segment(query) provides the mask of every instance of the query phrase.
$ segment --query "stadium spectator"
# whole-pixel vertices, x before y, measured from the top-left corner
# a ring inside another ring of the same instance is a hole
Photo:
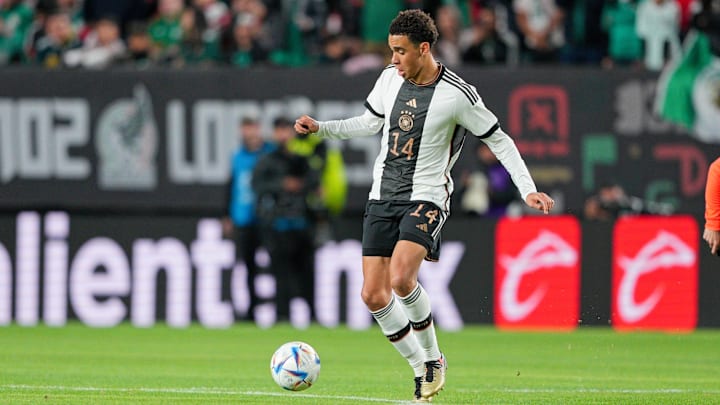
[[[258,297],[255,290],[255,279],[259,272],[259,268],[256,259],[257,252],[261,245],[261,234],[255,210],[256,197],[252,187],[252,179],[253,171],[259,159],[271,151],[273,147],[268,141],[263,140],[261,123],[255,118],[246,116],[238,127],[239,145],[232,157],[231,175],[227,190],[227,204],[228,214],[223,220],[224,235],[233,237],[236,245],[236,255],[244,262],[247,272],[247,284],[249,292],[249,304],[247,319],[254,319],[254,310],[258,303]]]
[[[265,4],[259,0],[231,0],[231,7],[230,11],[234,18],[238,18],[240,16],[249,16],[256,25],[254,29],[260,30],[268,14],[268,10]]]
[[[637,11],[636,30],[644,45],[644,66],[650,71],[660,71],[668,61],[681,55],[680,32],[680,11],[677,3],[673,0],[645,0],[639,4]]]
[[[364,2],[364,0],[328,0],[328,19],[327,17],[328,24],[327,35],[343,35],[361,41],[361,19]]]
[[[707,36],[711,53],[716,57],[720,57],[720,4],[714,0],[701,0],[701,10],[693,16],[692,27]]]
[[[206,14],[196,8],[188,7],[182,11],[180,19],[180,24],[182,35],[180,43],[180,58],[174,63],[177,65],[194,64],[211,65],[221,58],[220,41],[220,37],[219,32],[209,27],[206,18]]]
[[[52,13],[62,12],[66,13],[70,16],[73,29],[82,40],[85,34],[85,20],[83,14],[83,7],[82,0],[37,0],[35,3],[35,14],[36,22],[39,23],[37,29],[41,31],[45,16]]]
[[[181,18],[185,9],[183,4],[183,0],[159,0],[158,8],[158,12],[152,19],[148,28],[151,41],[151,57],[156,63],[165,64],[182,64],[181,44],[184,36]]]
[[[703,238],[707,243],[712,254],[716,255],[720,255],[720,157],[710,165],[708,172],[705,193],[705,225],[703,234]]]
[[[402,10],[406,7],[404,0],[365,0],[361,13],[361,35],[363,40],[368,47],[372,49],[382,47],[387,47],[387,36],[386,29],[391,20]]]
[[[268,10],[263,2],[259,0],[232,0],[230,12],[232,16],[231,23],[225,31],[227,34],[240,23],[248,26],[253,38],[257,40],[266,51],[272,47],[272,39],[268,38],[270,31],[266,19],[268,14]],[[229,38],[233,35],[225,35]]]
[[[515,13],[517,25],[523,37],[527,56],[530,62],[541,63],[554,62],[558,61],[559,50],[566,43],[563,28],[564,13],[558,6],[555,0],[513,0],[513,8]]]
[[[639,64],[642,58],[642,43],[636,31],[636,10],[637,6],[635,0],[608,0],[605,4],[603,8],[601,20],[603,29],[607,32],[608,40],[607,56],[602,60],[601,65],[606,68],[611,68],[617,65],[624,66],[630,66]]]
[[[198,63],[210,65],[222,59],[222,51],[221,47],[222,35],[230,30],[233,24],[232,14],[227,4],[218,0],[193,0],[192,6],[184,11],[181,25],[184,33],[183,40],[183,56],[186,63]]]
[[[264,47],[259,36],[260,31],[257,28],[258,26],[254,20],[256,17],[251,14],[238,14],[235,18],[231,33],[231,39],[224,41],[230,43],[224,46],[226,59],[231,66],[240,67],[247,67],[266,63],[268,59],[268,52]]]
[[[46,68],[58,68],[64,65],[63,59],[66,52],[81,46],[81,42],[72,28],[70,17],[67,13],[61,12],[57,12],[47,16],[44,29],[44,36],[39,39],[36,45],[36,62]]]
[[[133,21],[149,21],[155,13],[158,6],[158,0],[82,0],[82,13],[84,18],[87,23],[91,23],[102,18],[113,18],[118,24],[121,30],[121,37],[126,39],[128,32],[129,24]]]
[[[150,67],[152,64],[151,54],[152,50],[152,44],[147,27],[148,25],[144,22],[138,21],[134,21],[130,23],[128,30],[127,45],[127,51],[123,60],[125,63],[140,69]]]
[[[306,0],[302,1],[289,2],[290,6],[283,11],[280,22],[280,27],[276,27],[276,38],[281,38],[282,42],[272,53],[271,57],[274,63],[285,66],[301,66],[311,63],[315,63],[322,53],[323,37],[327,13],[327,8],[324,0]]]
[[[462,30],[462,24],[460,10],[453,4],[449,4],[438,7],[435,17],[439,34],[438,41],[436,45],[435,54],[439,61],[450,67],[456,67],[462,65],[462,59],[460,39]]]
[[[24,61],[26,58],[25,44],[26,36],[33,21],[33,9],[29,7],[21,0],[5,0],[0,3],[0,66],[12,63],[18,63]]]
[[[73,28],[74,28],[75,32],[81,33],[81,38],[85,27],[85,18],[83,14],[82,6],[83,0],[54,0],[58,10],[66,13],[70,16]],[[114,20],[119,27],[119,23],[111,17],[105,15],[105,18],[110,18]]]
[[[598,66],[606,53],[607,47],[607,38],[602,26],[602,11],[606,0],[558,0],[558,5],[565,11],[564,26],[566,43],[562,49],[560,58],[562,62],[574,64],[588,64]]]
[[[500,2],[489,2],[486,6],[473,8],[471,19],[472,23],[470,27],[464,30],[460,40],[460,45],[463,52],[462,57],[464,62],[488,65],[505,63],[514,66],[518,64],[520,47],[517,35],[508,28],[508,9]]]
[[[318,60],[318,64],[323,65],[334,65],[339,66],[349,58],[350,49],[345,38],[340,35],[332,35],[324,38],[323,50]]]
[[[116,21],[111,18],[103,18],[95,22],[94,26],[84,39],[80,48],[72,49],[67,51],[64,56],[65,65],[71,67],[81,67],[97,69],[106,68],[122,58],[125,54],[126,50],[125,44],[120,37],[120,30]]]
[[[319,182],[316,172],[312,170],[306,158],[289,151],[288,144],[295,135],[291,122],[281,116],[275,120],[273,126],[273,138],[277,145],[276,149],[259,160],[253,173],[252,186],[257,196],[257,214],[263,230],[263,242],[269,252],[271,261],[270,268],[276,279],[276,307],[278,319],[282,321],[288,320],[291,314],[290,306],[294,298],[303,298],[309,309],[309,318],[313,319],[314,291],[314,265],[315,247],[313,233],[313,220],[308,201],[309,196],[316,192]]]
[[[701,11],[702,7],[702,0],[674,0],[677,4],[680,11],[680,35],[681,39],[683,39],[691,27],[693,18],[697,13]]]
[[[206,25],[207,32],[203,35],[212,35],[219,36],[221,32],[231,25],[232,21],[232,15],[227,4],[218,0],[193,0],[193,7],[203,15]]]

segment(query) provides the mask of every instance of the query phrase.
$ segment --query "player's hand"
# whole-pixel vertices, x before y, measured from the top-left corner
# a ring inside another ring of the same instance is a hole
[[[297,133],[303,134],[316,133],[319,129],[319,125],[316,120],[306,115],[302,115],[304,116],[299,117],[295,122],[294,128]]]
[[[720,255],[720,231],[704,228],[703,239],[707,242],[711,252],[714,255]]]
[[[527,205],[538,210],[542,210],[544,214],[549,214],[550,210],[554,207],[554,200],[549,196],[545,193],[541,192],[533,192],[527,196],[525,201]]]

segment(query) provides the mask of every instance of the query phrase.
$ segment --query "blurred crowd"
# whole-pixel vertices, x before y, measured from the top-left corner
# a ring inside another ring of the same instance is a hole
[[[35,65],[50,68],[105,68],[113,65],[182,67],[191,65],[247,67],[261,65],[283,66],[340,65],[350,73],[384,65],[388,61],[387,25],[400,9],[422,8],[436,19],[441,37],[435,50],[439,60],[451,67],[472,64],[495,64],[514,65],[546,63],[595,65],[609,68],[619,65],[658,70],[680,50],[680,43],[690,27],[692,17],[700,8],[699,0],[215,0],[0,0],[0,65]]]

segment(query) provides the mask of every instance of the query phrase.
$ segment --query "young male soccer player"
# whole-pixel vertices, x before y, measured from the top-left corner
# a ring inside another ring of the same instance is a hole
[[[391,65],[384,69],[366,100],[364,115],[342,120],[319,122],[306,115],[296,119],[295,130],[301,133],[315,133],[322,137],[337,139],[374,135],[382,128],[381,151],[374,164],[373,180],[363,222],[363,277],[362,298],[388,339],[408,361],[415,373],[415,402],[428,402],[445,386],[446,361],[438,346],[428,295],[418,281],[418,272],[423,259],[438,260],[440,244],[440,231],[448,216],[450,197],[454,187],[449,173],[459,155],[466,131],[473,133],[488,145],[507,169],[527,204],[547,214],[555,203],[546,193],[539,193],[512,139],[500,129],[497,119],[484,105],[475,88],[435,60],[431,51],[439,35],[432,19],[420,10],[407,10],[399,13],[389,27],[388,43],[392,53]]]

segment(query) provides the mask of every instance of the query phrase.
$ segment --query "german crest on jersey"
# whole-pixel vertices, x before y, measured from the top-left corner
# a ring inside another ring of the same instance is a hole
[[[409,131],[413,128],[414,121],[413,120],[413,114],[409,111],[401,111],[400,114],[401,114],[399,118],[398,123],[399,127],[404,131],[408,132]]]

